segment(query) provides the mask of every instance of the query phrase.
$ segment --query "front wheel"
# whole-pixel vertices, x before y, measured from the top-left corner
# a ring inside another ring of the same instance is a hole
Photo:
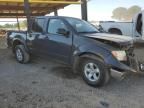
[[[99,60],[87,59],[81,64],[81,70],[84,81],[88,84],[92,86],[98,87],[102,86],[108,82],[110,77],[109,72],[107,68],[103,62]]]
[[[25,49],[24,45],[17,45],[15,48],[15,54],[16,60],[20,63],[25,63],[29,62],[30,58],[30,56],[26,50]]]

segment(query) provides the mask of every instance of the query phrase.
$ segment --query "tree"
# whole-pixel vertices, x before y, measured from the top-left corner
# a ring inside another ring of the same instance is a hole
[[[7,23],[4,25],[0,25],[0,28],[8,28],[17,29],[18,27],[18,23],[12,23],[14,24]],[[26,29],[27,27],[27,21],[25,20],[20,22],[19,22],[21,30],[22,29]]]
[[[134,15],[142,10],[139,6],[133,6],[127,9],[128,16],[127,17],[128,20],[132,18]]]
[[[21,22],[20,23],[20,27],[23,29],[27,28],[27,21],[25,20]]]
[[[113,11],[113,15],[112,18],[120,20],[124,20],[125,17],[127,13],[127,9],[123,7],[119,7],[117,8]]]
[[[140,7],[135,5],[136,6],[133,6],[127,9],[123,7],[119,7],[113,10],[113,14],[112,18],[124,21],[130,21],[135,14],[141,11],[141,8]]]
[[[8,23],[3,26],[6,28],[13,28],[14,25],[10,24],[8,24]]]

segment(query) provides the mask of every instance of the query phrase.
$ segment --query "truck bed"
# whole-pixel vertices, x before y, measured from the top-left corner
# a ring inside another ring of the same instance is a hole
[[[110,30],[115,29],[120,30],[122,34],[122,35],[129,36],[134,36],[131,34],[133,34],[132,30],[133,32],[133,23],[131,22],[122,22],[108,21],[101,21],[100,24],[100,26],[105,30],[103,31],[110,32]]]

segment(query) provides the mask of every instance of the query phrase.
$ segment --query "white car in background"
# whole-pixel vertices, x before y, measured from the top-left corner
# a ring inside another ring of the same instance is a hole
[[[124,35],[128,36],[132,36],[132,32],[133,28],[132,30],[133,23],[131,22],[122,22],[108,21],[100,21],[100,24],[104,31],[114,34]]]
[[[134,40],[144,40],[144,11],[139,12],[137,15],[134,16],[132,22],[123,22],[107,21],[101,21],[99,25],[101,26],[99,27],[102,27],[105,32],[108,32],[113,34],[117,34],[121,35],[130,36],[134,38]]]

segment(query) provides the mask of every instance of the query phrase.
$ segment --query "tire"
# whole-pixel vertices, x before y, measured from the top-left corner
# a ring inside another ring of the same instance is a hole
[[[24,45],[17,45],[15,48],[15,57],[18,62],[23,64],[28,63],[30,59],[30,55],[29,54],[25,49]]]
[[[99,60],[93,59],[86,59],[81,65],[81,70],[82,76],[85,82],[89,85],[95,87],[99,87],[103,86],[109,82],[110,76],[109,72],[107,68],[103,62]]]

